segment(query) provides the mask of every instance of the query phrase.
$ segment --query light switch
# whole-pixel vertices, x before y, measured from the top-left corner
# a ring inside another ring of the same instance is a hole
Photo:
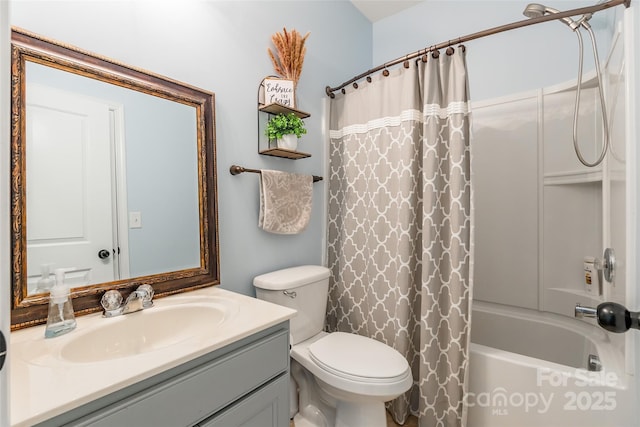
[[[136,228],[142,228],[141,217],[141,213],[139,212],[130,212],[129,215],[129,228],[133,229]]]

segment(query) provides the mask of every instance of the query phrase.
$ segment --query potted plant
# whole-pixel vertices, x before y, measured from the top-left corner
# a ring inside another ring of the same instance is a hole
[[[297,147],[297,139],[307,132],[303,120],[301,119],[293,113],[284,114],[280,113],[270,119],[267,124],[265,130],[265,135],[271,140],[276,139],[278,148],[282,148],[295,151]]]

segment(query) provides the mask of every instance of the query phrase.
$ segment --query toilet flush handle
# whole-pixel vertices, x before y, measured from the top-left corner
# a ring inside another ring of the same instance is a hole
[[[294,291],[289,291],[285,290],[284,289],[283,294],[291,298],[295,298],[297,297],[297,293]]]

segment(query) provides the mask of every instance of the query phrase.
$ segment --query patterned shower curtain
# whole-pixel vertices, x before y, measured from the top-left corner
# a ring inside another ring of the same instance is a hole
[[[332,272],[327,321],[329,330],[350,332],[371,337],[390,345],[406,357],[413,372],[414,383],[409,392],[387,405],[396,421],[403,424],[410,412],[418,416],[420,426],[465,426],[467,409],[463,404],[467,378],[473,258],[470,165],[468,88],[464,48],[459,48],[451,55],[444,55],[392,71],[388,77],[378,76],[343,95],[339,94],[331,101],[328,239],[328,261]]]

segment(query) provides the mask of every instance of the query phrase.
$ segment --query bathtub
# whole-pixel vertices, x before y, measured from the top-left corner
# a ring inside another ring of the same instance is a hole
[[[465,397],[468,410],[468,427],[627,427],[631,419],[631,399],[623,366],[621,351],[617,351],[604,330],[584,322],[555,314],[474,301],[472,319],[468,392]],[[588,371],[589,355],[598,357],[600,371]]]

